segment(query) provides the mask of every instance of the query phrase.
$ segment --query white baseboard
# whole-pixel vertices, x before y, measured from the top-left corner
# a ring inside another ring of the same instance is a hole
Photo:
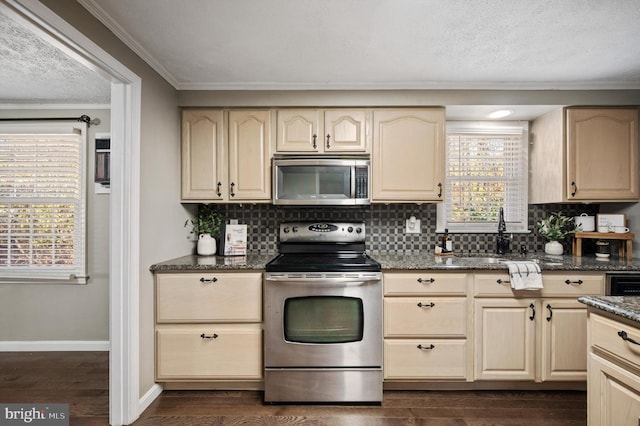
[[[146,410],[155,399],[159,397],[163,390],[162,386],[156,383],[140,398],[139,403],[138,414],[138,418]]]
[[[51,351],[109,351],[110,345],[110,341],[0,341],[0,352],[28,352]]]

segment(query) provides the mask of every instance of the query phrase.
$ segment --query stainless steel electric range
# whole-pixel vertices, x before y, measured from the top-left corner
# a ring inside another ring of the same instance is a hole
[[[379,403],[382,399],[382,278],[380,264],[365,253],[365,227],[363,223],[324,223],[285,223],[280,225],[279,242],[279,255],[266,265],[264,296],[265,402],[312,402]]]

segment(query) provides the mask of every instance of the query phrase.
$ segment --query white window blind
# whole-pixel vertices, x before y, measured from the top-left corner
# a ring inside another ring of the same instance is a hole
[[[39,282],[53,280],[63,280],[76,283],[86,283],[85,239],[85,147],[84,132],[71,130],[70,126],[66,125],[67,133],[8,133],[0,126],[0,281],[30,281]]]
[[[527,210],[528,178],[527,163],[527,125],[499,125],[481,126],[447,125],[445,199],[438,211],[438,230],[446,228],[451,232],[497,232],[499,209],[503,206],[508,232],[526,231],[528,221]]]

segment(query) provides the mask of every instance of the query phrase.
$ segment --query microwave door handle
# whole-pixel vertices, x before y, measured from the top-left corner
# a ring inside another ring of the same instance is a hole
[[[350,167],[350,183],[351,181],[350,190],[350,198],[355,201],[356,195],[356,167]]]

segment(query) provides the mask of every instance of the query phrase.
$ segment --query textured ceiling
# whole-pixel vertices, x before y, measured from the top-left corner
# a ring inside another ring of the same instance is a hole
[[[0,12],[0,104],[85,104],[110,104],[110,83],[96,73],[85,67],[33,33]]]
[[[615,89],[640,88],[640,0],[279,0],[180,0],[77,0],[100,19],[178,89],[538,89]]]

